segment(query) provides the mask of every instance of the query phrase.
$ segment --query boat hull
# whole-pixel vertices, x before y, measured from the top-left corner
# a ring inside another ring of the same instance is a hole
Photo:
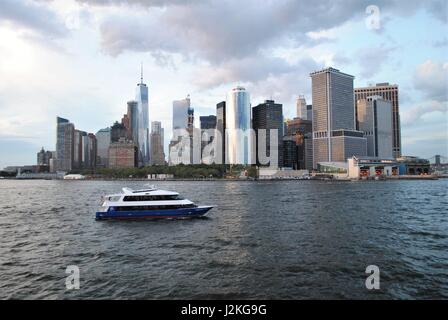
[[[118,211],[96,212],[96,220],[107,220],[114,219],[123,220],[128,219],[132,220],[145,219],[180,219],[195,218],[204,216],[209,210],[213,208],[212,206],[201,206],[197,207],[191,208],[174,209],[158,210],[136,211]]]

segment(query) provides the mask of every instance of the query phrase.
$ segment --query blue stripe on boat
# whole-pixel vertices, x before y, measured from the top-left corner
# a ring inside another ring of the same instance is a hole
[[[96,212],[96,220],[115,219],[146,219],[169,218],[191,218],[203,216],[206,213],[213,208],[210,206],[202,206],[204,207],[184,208],[175,209],[157,210],[135,211],[116,211],[100,212]]]

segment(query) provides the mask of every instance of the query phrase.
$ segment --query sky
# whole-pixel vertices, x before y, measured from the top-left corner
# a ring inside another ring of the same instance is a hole
[[[150,121],[162,121],[167,144],[171,130],[172,100],[184,99],[189,93],[195,112],[196,126],[201,115],[216,114],[216,103],[225,100],[227,92],[237,85],[242,85],[249,91],[253,107],[269,98],[283,104],[284,118],[296,117],[295,101],[302,93],[311,104],[311,72],[330,66],[355,76],[355,87],[384,82],[398,84],[402,133],[402,154],[430,158],[437,154],[448,156],[448,1],[388,0],[316,0],[312,1],[292,0],[202,0],[0,0],[0,166],[35,164],[37,152],[43,147],[47,150],[55,150],[56,136],[56,116],[67,118],[80,130],[96,133],[100,129],[110,126],[126,112],[126,102],[135,98],[135,88],[140,79],[140,65],[144,65],[144,81],[149,87]]]

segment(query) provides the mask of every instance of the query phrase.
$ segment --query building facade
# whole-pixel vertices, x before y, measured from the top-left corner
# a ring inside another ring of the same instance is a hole
[[[165,157],[163,145],[164,137],[164,130],[162,127],[161,122],[157,121],[153,121],[151,124],[151,165],[164,165],[165,163]]]
[[[297,159],[293,160],[295,164],[294,169],[305,170],[303,169],[312,170],[312,165],[307,167],[306,162],[306,158],[313,157],[310,153],[309,144],[307,149],[305,144],[307,139],[311,138],[312,130],[312,121],[300,118],[288,119],[290,120],[285,121],[285,136],[290,138],[296,145],[296,153]]]
[[[109,168],[131,168],[137,166],[138,161],[137,156],[137,148],[133,142],[127,141],[123,138],[116,142],[112,142],[109,147]]]
[[[57,162],[54,170],[64,171],[68,171],[72,170],[74,154],[74,133],[75,129],[73,124],[68,120],[57,116],[56,123],[57,121],[56,152],[56,158]]]
[[[391,102],[392,104],[393,140],[393,157],[397,158],[401,156],[401,130],[399,108],[399,90],[398,85],[394,84],[384,83],[379,83],[374,86],[365,87],[359,88],[354,88],[355,96],[355,101],[363,100],[371,96],[380,96],[384,99]]]
[[[367,156],[374,157],[378,157],[384,159],[390,159],[394,158],[393,147],[393,130],[392,107],[392,103],[378,96],[372,96],[362,100],[358,100],[356,104],[356,121],[357,129],[363,132],[367,140]]]
[[[225,137],[226,123],[226,103],[227,102],[223,101],[219,103],[218,103],[216,107],[216,119],[217,117],[216,124],[216,129],[218,133],[217,136],[221,141],[216,141],[217,143],[217,147],[221,146],[221,154],[216,153],[215,158],[215,163],[220,164],[225,164],[226,162],[226,155],[225,151],[226,141]]]
[[[96,133],[97,147],[97,151],[98,161],[97,165],[100,166],[104,167],[108,167],[109,152],[108,152],[111,141],[111,129],[109,128],[103,128],[105,129],[101,129]]]
[[[43,147],[42,148],[37,154],[37,165],[40,166],[49,166],[50,164],[50,159],[54,158],[53,157],[53,152],[51,151],[45,151]]]
[[[238,86],[230,91],[227,95],[226,106],[226,155],[229,164],[242,164],[246,165],[252,163],[252,145],[250,128],[251,130],[251,118],[250,95],[243,87]]]
[[[355,130],[355,111],[353,82],[354,78],[352,75],[345,74],[334,68],[327,68],[320,71],[314,72],[310,74],[312,80],[313,120],[312,124],[313,132],[313,168],[317,168],[318,162],[324,162],[345,161],[350,157],[354,155],[365,156],[365,151],[361,154],[351,153],[361,151],[366,149],[366,140],[361,134]]]
[[[306,120],[308,120],[307,113],[307,106],[305,97],[302,95],[300,95],[296,102],[296,113],[297,117]]]
[[[149,125],[148,97],[148,89],[147,85],[143,81],[143,72],[142,72],[140,84],[137,84],[136,93],[137,110],[138,126],[137,133],[138,131],[137,141],[133,141],[138,147],[138,163],[141,165],[145,165],[149,163],[150,153],[149,136],[150,132]]]
[[[282,104],[275,103],[273,100],[265,100],[265,102],[256,106],[252,110],[252,125],[255,132],[255,158],[257,165],[281,167],[283,164],[283,111]],[[270,157],[274,155],[273,151],[275,148],[277,155],[277,159],[271,159],[269,164],[260,162],[260,153],[264,148],[265,154],[261,156]],[[271,144],[271,130],[276,130],[277,134],[274,144]],[[259,131],[265,129],[265,139],[263,139]],[[263,148],[260,144],[264,144]]]

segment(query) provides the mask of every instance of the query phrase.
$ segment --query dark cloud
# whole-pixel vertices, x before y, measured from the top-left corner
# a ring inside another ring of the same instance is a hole
[[[101,25],[102,46],[105,53],[115,56],[125,51],[149,52],[158,50],[198,57],[214,63],[252,55],[261,49],[285,43],[312,44],[313,40],[306,36],[307,32],[324,30],[338,26],[355,17],[366,17],[365,8],[371,4],[371,0],[347,0],[343,1],[323,0],[306,1],[288,0],[266,1],[261,5],[259,0],[239,1],[234,0],[224,1],[190,1],[186,3],[175,1],[132,1],[114,0],[104,1],[80,0],[85,3],[108,5],[130,3],[148,7],[166,5],[164,10],[148,10],[147,15],[114,17],[107,18]],[[420,8],[425,8],[430,11],[440,3],[446,0],[425,2],[417,1],[404,2],[399,0],[391,1],[375,1],[386,19],[386,14],[410,15]]]
[[[64,37],[68,31],[64,24],[56,14],[46,6],[44,2],[36,2],[17,0],[2,0],[0,3],[0,24],[10,24],[17,28],[21,28],[38,33],[39,34],[47,39],[51,39]]]

